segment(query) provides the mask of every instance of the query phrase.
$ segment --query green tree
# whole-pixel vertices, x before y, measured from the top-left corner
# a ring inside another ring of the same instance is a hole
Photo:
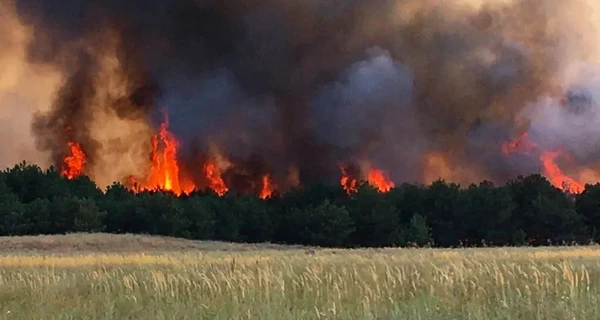
[[[509,182],[508,187],[511,189],[516,206],[520,219],[512,221],[515,227],[524,231],[529,239],[533,239],[536,244],[547,244],[548,239],[553,242],[579,240],[586,235],[582,217],[575,211],[575,204],[568,195],[548,182],[545,178],[540,175],[533,175],[526,177],[519,177],[514,181]]]
[[[21,230],[26,223],[23,216],[24,206],[19,200],[18,196],[9,189],[3,180],[0,180],[0,235],[3,236],[19,235]]]
[[[46,177],[42,171],[38,166],[30,165],[23,161],[22,163],[18,164],[12,168],[6,170],[2,173],[3,177],[3,180],[8,188],[15,194],[22,203],[28,203],[36,199],[41,197],[43,198],[47,191],[46,189],[47,181]],[[66,192],[66,188],[60,191]]]
[[[426,218],[431,228],[434,242],[438,245],[446,247],[459,245],[461,241],[466,240],[468,231],[470,205],[469,200],[459,185],[453,183],[449,184],[441,180],[433,182],[426,190],[423,206]]]
[[[23,225],[21,234],[35,235],[44,234],[52,234],[57,232],[54,227],[52,222],[53,218],[51,214],[51,208],[52,204],[50,200],[46,199],[37,199],[25,205],[23,215],[25,223]]]
[[[134,211],[136,219],[141,221],[146,227],[144,231],[150,234],[155,234],[169,236],[175,236],[184,233],[186,226],[184,220],[184,210],[179,199],[174,194],[166,192],[142,192],[136,196],[136,205]]]
[[[405,183],[393,189],[388,193],[384,194],[386,201],[397,208],[400,215],[400,224],[404,225],[408,224],[414,215],[418,214],[424,217],[425,211],[424,205],[426,198],[426,190],[423,186],[410,184]]]
[[[411,218],[409,223],[402,231],[402,236],[403,244],[407,245],[411,243],[414,243],[420,246],[426,245],[430,240],[431,235],[430,230],[424,217],[418,214],[416,214]]]
[[[79,232],[99,232],[104,230],[104,226],[103,222],[105,217],[105,212],[100,211],[93,200],[85,198],[81,199],[74,197],[55,198],[51,203],[50,211],[51,213],[54,231],[58,233]]]
[[[149,218],[145,217],[145,212],[138,209],[139,198],[121,184],[115,183],[107,188],[105,195],[99,201],[99,206],[106,214],[105,223],[107,232],[116,233],[143,233],[148,232],[148,228]]]
[[[91,199],[95,201],[99,200],[103,195],[102,191],[97,186],[89,177],[83,175],[71,180],[66,180],[69,194],[75,197]]]
[[[183,203],[184,213],[184,221],[182,222],[185,226],[184,236],[188,238],[202,240],[207,240],[214,239],[216,226],[215,213],[207,204],[204,198],[200,196],[195,195],[190,197]]]
[[[273,231],[271,220],[271,216],[265,202],[254,196],[241,196],[232,200],[231,211],[237,216],[241,224],[240,229],[240,240],[253,243],[270,241],[272,239]]]
[[[580,194],[576,196],[576,210],[585,220],[585,222],[591,233],[591,237],[596,241],[600,241],[600,183],[593,185],[586,185],[585,190]]]
[[[231,208],[233,203],[236,199],[236,195],[228,194],[223,197],[213,195],[202,198],[206,201],[207,206],[215,213],[216,226],[215,231],[215,240],[239,242],[244,240],[241,234],[242,222],[240,218]]]
[[[329,200],[325,200],[319,206],[315,207],[310,206],[304,210],[296,209],[293,215],[305,217],[300,220],[304,225],[295,226],[301,230],[302,238],[302,243],[312,245],[316,245],[330,247],[338,247],[347,246],[350,235],[354,232],[353,222],[347,209],[333,204]]]
[[[484,182],[478,185],[472,185],[465,191],[470,204],[466,218],[468,221],[466,233],[470,244],[475,245],[482,243],[490,244],[503,245],[514,244],[515,237],[514,236],[517,231],[518,224],[514,223],[517,218],[513,216],[516,206],[509,188],[505,187],[497,187],[488,182]]]
[[[386,197],[379,192],[373,187],[367,184],[362,184],[357,191],[348,202],[346,206],[355,225],[355,231],[351,237],[352,244],[367,247],[381,247],[392,246],[400,242],[400,213],[396,206],[388,202]]]

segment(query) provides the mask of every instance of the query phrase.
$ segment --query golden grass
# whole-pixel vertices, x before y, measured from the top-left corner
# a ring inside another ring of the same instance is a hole
[[[301,249],[222,250],[218,245],[213,250],[135,253],[46,253],[4,254],[0,259],[0,319],[560,319],[600,319],[600,249],[596,247],[546,248],[540,249],[520,248],[443,250],[437,249],[330,250],[317,250],[314,256]]]
[[[80,253],[85,252],[96,253],[100,252],[123,253],[152,252],[195,251],[254,251],[258,249],[270,249],[289,250],[289,246],[270,244],[237,244],[215,241],[197,241],[166,237],[125,234],[126,235],[101,234],[74,233],[65,235],[51,235],[8,237],[0,237],[0,253],[22,253],[26,252],[37,253]]]

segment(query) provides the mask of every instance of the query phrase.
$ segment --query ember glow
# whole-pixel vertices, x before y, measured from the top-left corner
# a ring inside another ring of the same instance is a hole
[[[84,153],[80,144],[75,142],[69,141],[67,142],[70,152],[65,158],[62,169],[61,170],[61,174],[68,179],[74,179],[80,176],[83,172],[85,165],[86,161],[86,157]]]

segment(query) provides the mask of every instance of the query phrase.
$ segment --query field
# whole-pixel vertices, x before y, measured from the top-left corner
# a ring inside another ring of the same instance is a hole
[[[327,250],[269,245],[241,245],[213,242],[197,242],[157,237],[74,234],[63,236],[0,238],[0,319],[425,319],[600,319],[600,251],[598,247],[470,249],[445,250],[429,249]]]

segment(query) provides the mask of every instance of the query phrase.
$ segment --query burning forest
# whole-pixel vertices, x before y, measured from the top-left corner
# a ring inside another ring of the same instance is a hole
[[[178,194],[210,189],[221,196],[229,192],[258,195],[262,200],[293,188],[321,182],[339,183],[347,193],[353,193],[364,180],[381,192],[388,192],[401,183],[429,183],[438,178],[465,184],[487,180],[502,183],[522,174],[541,173],[555,186],[571,193],[581,193],[586,183],[600,182],[600,105],[600,4],[593,0],[508,0],[287,1],[256,0],[240,2],[203,0],[197,1],[64,1],[56,6],[40,0],[0,0],[0,136],[4,139],[0,162],[6,167],[23,160],[57,168],[67,180],[86,174],[102,188],[120,182],[135,192],[160,189]]]

